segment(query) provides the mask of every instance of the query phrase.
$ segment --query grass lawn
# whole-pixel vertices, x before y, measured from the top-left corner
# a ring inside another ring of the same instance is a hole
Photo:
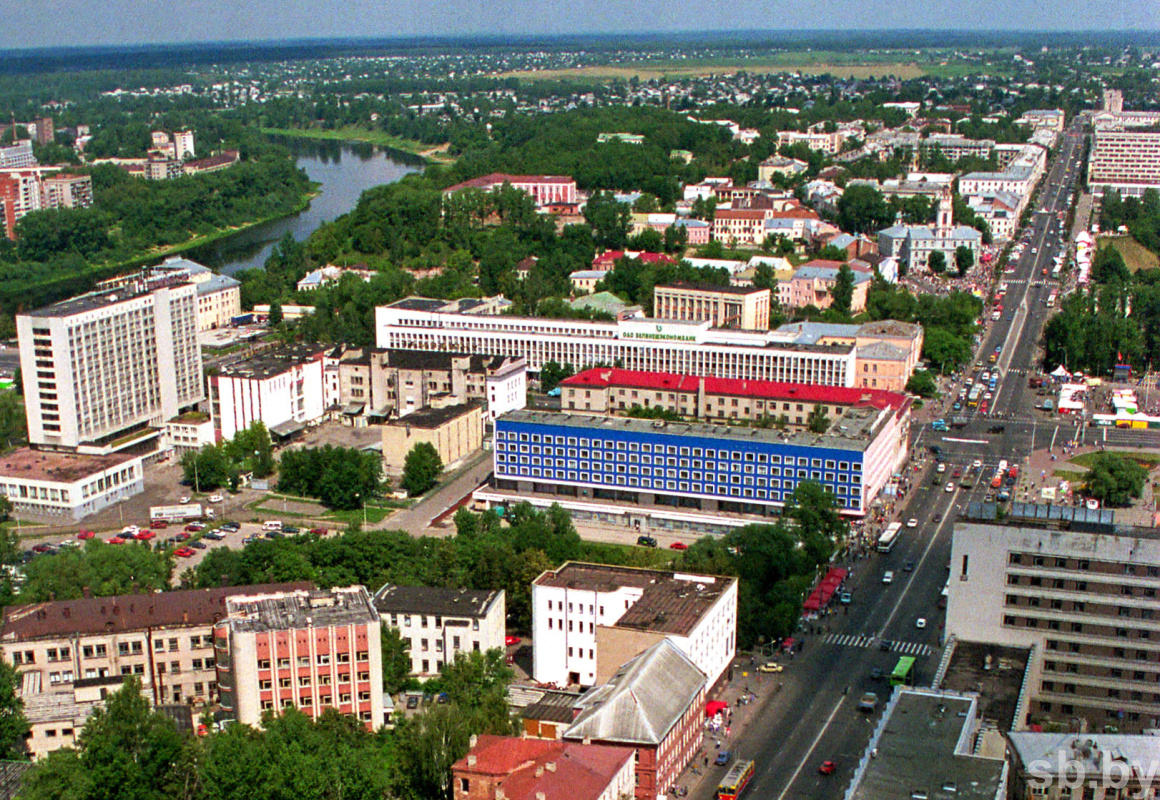
[[[433,146],[417,141],[394,136],[383,132],[349,125],[338,129],[307,129],[261,128],[263,133],[270,135],[349,142],[362,142],[398,150],[422,157],[430,161],[449,163],[455,161],[454,157],[446,154],[446,145]]]
[[[1150,470],[1160,463],[1160,454],[1150,452],[1138,451],[1108,451],[1131,459]],[[1097,453],[1086,453],[1073,458],[1068,462],[1077,465],[1090,468]]]
[[[1083,480],[1088,472],[1084,471],[1076,471],[1064,469],[1053,470],[1053,476],[1062,480],[1066,480],[1074,482],[1078,482]]]
[[[1130,271],[1134,273],[1142,269],[1152,269],[1160,266],[1160,257],[1146,248],[1130,236],[1115,236],[1113,237],[1100,237],[1098,244],[1101,248],[1109,243],[1118,250],[1123,257]]]

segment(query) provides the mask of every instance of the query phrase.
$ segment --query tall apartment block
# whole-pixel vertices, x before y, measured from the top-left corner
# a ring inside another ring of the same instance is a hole
[[[285,592],[227,599],[227,614],[214,628],[219,696],[224,715],[244,724],[259,725],[263,712],[294,707],[315,718],[329,707],[359,718],[371,730],[384,723],[380,626],[380,618],[365,587],[355,587]]]
[[[1015,503],[1005,520],[959,522],[954,528],[948,592],[947,632],[959,640],[1031,648],[1026,679],[1029,695],[1026,715],[1014,721],[1016,731],[1033,724],[1062,724],[1075,731],[1101,731],[1108,725],[1125,734],[1160,727],[1160,628],[1156,620],[1160,587],[1160,530],[1114,525],[1112,512]],[[985,518],[987,505],[970,504],[967,517]]]
[[[1140,196],[1149,188],[1160,189],[1160,133],[1154,129],[1149,131],[1104,129],[1097,127],[1093,135],[1093,143],[1088,168],[1088,182],[1094,193],[1101,194],[1107,191],[1117,191],[1124,195]]]
[[[180,280],[152,282],[140,281],[114,290],[91,293],[23,314],[16,317],[30,444],[44,448],[100,455],[146,444],[146,439],[159,436],[160,425],[204,398],[201,352],[197,337],[197,291],[194,284]]]

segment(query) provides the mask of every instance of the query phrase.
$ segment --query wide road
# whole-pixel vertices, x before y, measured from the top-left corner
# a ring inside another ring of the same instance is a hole
[[[940,594],[950,575],[951,526],[967,502],[985,499],[996,464],[1002,459],[1018,465],[1033,446],[1046,447],[1053,439],[1061,445],[1075,436],[1076,430],[1035,410],[1036,393],[1028,388],[1027,375],[1033,371],[1043,323],[1050,311],[1045,302],[1058,283],[1049,277],[1054,257],[1065,250],[1067,239],[1057,213],[1069,210],[1084,150],[1083,134],[1075,126],[1064,135],[1039,191],[1023,254],[1003,277],[1007,289],[1002,317],[992,323],[979,347],[978,362],[982,369],[1000,368],[1001,380],[986,414],[972,412],[965,427],[947,432],[916,431],[915,454],[927,453],[931,445],[941,448],[947,471],[939,474],[932,459],[922,459],[898,519],[916,519],[916,527],[905,527],[893,551],[853,562],[849,586],[854,602],[828,617],[804,636],[804,650],[786,663],[785,673],[775,677],[784,687],[764,705],[743,739],[731,743],[738,757],[754,759],[759,764],[751,795],[771,800],[806,797],[835,800],[843,795],[891,688],[888,679],[871,677],[875,668],[888,675],[902,654],[917,657],[916,682],[930,684],[941,656],[943,613],[938,607]],[[879,711],[869,715],[856,710],[859,697],[869,690],[880,696]],[[707,798],[726,767],[711,767],[713,780],[703,783],[697,795]],[[838,762],[834,775],[818,775],[818,766],[825,760]],[[995,366],[986,362],[996,346],[1002,346]],[[970,467],[978,460],[982,464],[976,475]],[[893,572],[891,583],[883,582],[886,571]],[[963,476],[952,480],[956,468]]]

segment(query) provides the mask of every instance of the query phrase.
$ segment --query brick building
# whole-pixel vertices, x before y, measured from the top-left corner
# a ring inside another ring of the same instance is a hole
[[[628,747],[549,740],[482,735],[473,736],[469,753],[452,766],[454,800],[612,800],[621,800],[632,795],[634,778],[634,750]]]

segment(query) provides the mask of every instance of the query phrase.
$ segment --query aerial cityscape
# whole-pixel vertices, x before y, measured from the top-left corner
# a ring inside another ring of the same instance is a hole
[[[1019,31],[968,2],[930,31],[896,22],[917,7],[801,7],[809,27],[780,31],[692,2],[654,13],[639,3],[478,5],[442,27],[422,8],[288,4],[282,15],[206,1],[198,13],[163,0],[135,32],[70,0],[12,11],[17,30],[59,13],[0,57],[0,800],[310,800],[1103,800],[1160,797],[1160,42],[1153,3],[1096,23],[1092,8],[1028,7]]]

